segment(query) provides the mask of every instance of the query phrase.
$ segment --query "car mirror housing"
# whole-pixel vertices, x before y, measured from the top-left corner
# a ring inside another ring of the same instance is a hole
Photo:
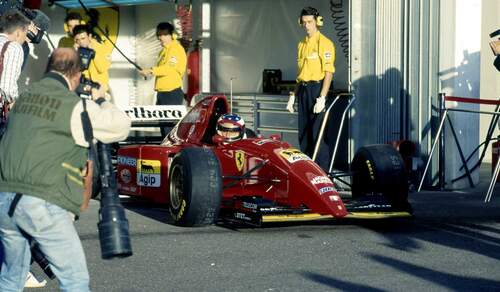
[[[213,143],[218,145],[223,143],[225,141],[224,137],[223,137],[220,135],[217,134],[212,137],[212,141]]]
[[[276,140],[280,141],[281,139],[281,135],[277,134],[273,134],[269,136],[271,138],[269,139]]]

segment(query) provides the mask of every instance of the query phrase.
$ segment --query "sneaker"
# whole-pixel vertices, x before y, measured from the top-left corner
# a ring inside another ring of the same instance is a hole
[[[40,281],[30,272],[29,271],[25,284],[25,288],[37,288],[44,287],[47,283],[47,281],[46,280]]]

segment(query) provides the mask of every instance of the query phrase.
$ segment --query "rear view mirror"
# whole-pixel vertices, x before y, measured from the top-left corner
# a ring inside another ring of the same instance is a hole
[[[271,138],[269,139],[276,140],[281,140],[281,135],[277,134],[273,134],[269,136]]]
[[[224,137],[223,137],[220,135],[215,135],[212,137],[212,141],[213,143],[219,145],[217,144],[221,144],[225,141]]]

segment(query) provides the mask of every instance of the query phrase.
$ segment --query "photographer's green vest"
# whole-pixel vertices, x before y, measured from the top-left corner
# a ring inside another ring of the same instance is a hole
[[[7,129],[0,143],[0,192],[13,192],[38,197],[79,215],[82,202],[83,183],[82,178],[82,170],[87,159],[87,148],[76,145],[71,133],[70,122],[73,109],[80,99],[76,94],[68,90],[67,84],[61,75],[54,73],[49,73],[41,80],[31,85],[28,90],[20,95],[10,113]]]

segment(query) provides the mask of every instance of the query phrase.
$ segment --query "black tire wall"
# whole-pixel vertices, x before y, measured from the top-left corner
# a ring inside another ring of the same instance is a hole
[[[384,195],[394,207],[401,208],[408,208],[408,180],[403,159],[399,153],[394,147],[384,144],[378,145],[371,145],[360,148],[356,154],[351,164],[351,169],[353,173],[352,190],[353,199],[372,193],[380,193]]]
[[[218,216],[222,193],[222,184],[221,169],[219,161],[215,154],[210,149],[193,147],[184,149],[175,156],[170,167],[169,181],[171,185],[172,173],[176,167],[182,167],[182,189],[183,195],[180,207],[177,208],[170,203],[170,212],[175,223],[181,226],[203,226],[213,224]]]

